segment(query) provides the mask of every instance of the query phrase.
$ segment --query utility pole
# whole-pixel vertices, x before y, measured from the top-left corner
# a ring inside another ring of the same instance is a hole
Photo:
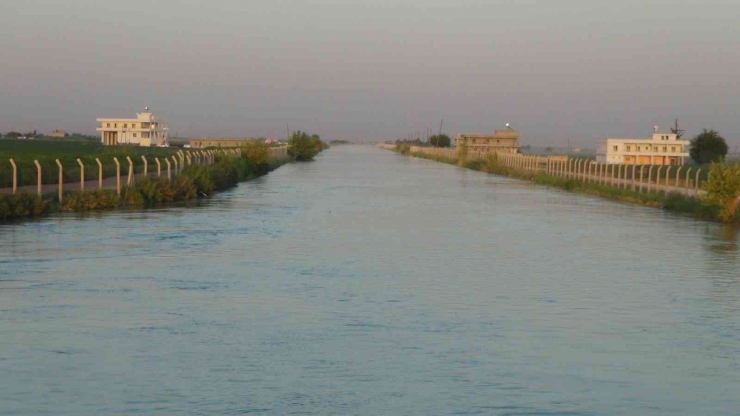
[[[441,134],[443,123],[443,119],[441,119],[439,129],[438,135],[442,135]]]

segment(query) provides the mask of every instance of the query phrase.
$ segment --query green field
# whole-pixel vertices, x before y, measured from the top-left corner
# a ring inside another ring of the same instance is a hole
[[[64,182],[79,182],[80,170],[76,159],[80,158],[85,166],[85,180],[97,180],[98,170],[95,158],[99,158],[103,166],[105,177],[115,176],[115,164],[112,158],[117,157],[122,166],[122,174],[126,174],[128,168],[127,155],[133,160],[136,172],[141,172],[143,168],[142,154],[147,157],[151,170],[153,165],[156,170],[154,157],[162,158],[175,153],[179,149],[171,148],[141,147],[136,146],[103,146],[97,143],[33,140],[24,140],[2,139],[0,143],[0,188],[12,187],[12,167],[8,159],[13,158],[18,168],[18,186],[35,185],[37,180],[37,175],[34,160],[38,160],[42,168],[42,184],[53,184],[58,182],[58,169],[55,160],[59,159],[64,168]]]

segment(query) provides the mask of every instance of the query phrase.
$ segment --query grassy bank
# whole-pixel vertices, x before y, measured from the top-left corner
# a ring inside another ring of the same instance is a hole
[[[149,207],[161,204],[209,196],[216,192],[235,186],[239,182],[265,175],[287,161],[271,161],[264,146],[243,149],[242,155],[233,157],[219,156],[213,165],[193,165],[184,169],[182,173],[169,181],[165,178],[150,178],[144,179],[134,186],[123,188],[120,195],[114,190],[98,190],[66,192],[60,204],[57,195],[45,195],[40,197],[34,194],[0,195],[0,219],[4,220],[47,215],[62,211],[76,211],[107,210],[125,207]]]
[[[143,171],[143,162],[140,156],[146,156],[149,161],[149,166],[153,166],[155,157],[163,158],[174,155],[177,149],[133,146],[104,146],[99,143],[31,140],[15,140],[5,139],[0,141],[0,188],[12,187],[12,167],[8,159],[13,158],[18,167],[18,186],[35,185],[37,180],[37,172],[33,161],[37,159],[42,167],[42,184],[58,184],[58,168],[55,161],[58,158],[64,167],[63,174],[64,182],[77,182],[80,178],[80,169],[76,159],[80,159],[86,167],[85,172],[85,180],[97,180],[98,168],[95,158],[99,158],[103,166],[103,177],[115,177],[116,169],[112,158],[117,157],[125,173],[128,168],[127,156],[132,158],[135,172],[139,173]]]
[[[538,184],[555,187],[572,192],[578,192],[602,197],[618,201],[643,205],[663,209],[667,211],[689,215],[699,219],[729,223],[740,223],[738,215],[727,216],[720,205],[675,193],[664,194],[655,192],[645,193],[609,186],[549,175],[542,173],[536,174],[515,169],[502,165],[492,156],[485,160],[480,159],[468,160],[430,155],[424,153],[412,152],[405,148],[395,150],[399,153],[430,160],[456,165],[470,169],[513,178],[532,181]]]

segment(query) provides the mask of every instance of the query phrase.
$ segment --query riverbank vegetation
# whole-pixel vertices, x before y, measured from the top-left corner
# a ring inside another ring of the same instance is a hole
[[[21,193],[14,195],[0,195],[0,219],[4,220],[23,217],[36,217],[62,211],[84,211],[108,209],[114,209],[127,206],[132,207],[149,207],[164,203],[190,200],[199,197],[207,197],[214,193],[234,186],[239,182],[255,178],[268,173],[289,160],[271,160],[266,144],[254,142],[244,146],[240,155],[219,155],[213,165],[192,165],[184,168],[182,172],[171,180],[164,178],[144,178],[132,187],[122,187],[120,196],[115,190],[93,190],[65,192],[61,204],[56,195],[48,195],[38,196],[34,194]]]
[[[541,173],[532,173],[508,167],[499,162],[496,155],[489,155],[485,160],[481,159],[467,160],[467,153],[464,148],[458,147],[456,157],[452,158],[440,155],[434,155],[418,152],[410,152],[410,147],[397,146],[396,151],[402,154],[460,166],[465,168],[534,182],[538,184],[555,187],[572,192],[579,192],[619,201],[659,208],[669,211],[689,215],[696,218],[727,223],[740,223],[740,164],[723,161],[711,163],[707,181],[701,187],[707,192],[698,199],[677,193],[663,193],[655,192],[643,193],[627,189]]]
[[[308,161],[312,160],[314,156],[327,147],[321,140],[319,135],[308,135],[307,133],[300,131],[296,131],[291,136],[288,143],[289,145],[288,151],[289,155],[297,161]]]

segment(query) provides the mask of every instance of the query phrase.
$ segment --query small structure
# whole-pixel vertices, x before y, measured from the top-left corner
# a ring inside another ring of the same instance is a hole
[[[689,155],[687,148],[689,141],[678,139],[675,133],[659,133],[657,125],[652,135],[644,139],[608,138],[602,142],[596,152],[596,159],[597,163],[614,164],[653,165],[683,165]]]
[[[204,138],[200,139],[190,139],[190,148],[199,148],[216,147],[229,148],[238,147],[252,140],[248,139],[211,138],[212,139]]]
[[[53,130],[50,136],[54,138],[62,138],[66,137],[67,133],[64,130],[58,129],[54,130]]]
[[[147,106],[144,112],[137,113],[136,119],[108,118],[98,118],[99,127],[95,130],[101,132],[101,140],[104,145],[113,145],[136,144],[143,146],[148,146],[155,145],[161,147],[168,146],[168,127],[165,121],[153,114]]]
[[[469,151],[495,151],[499,153],[518,153],[520,147],[519,142],[521,137],[517,131],[513,129],[508,129],[504,130],[496,130],[493,135],[471,134],[459,134],[455,139],[455,143],[456,147],[466,145]]]

